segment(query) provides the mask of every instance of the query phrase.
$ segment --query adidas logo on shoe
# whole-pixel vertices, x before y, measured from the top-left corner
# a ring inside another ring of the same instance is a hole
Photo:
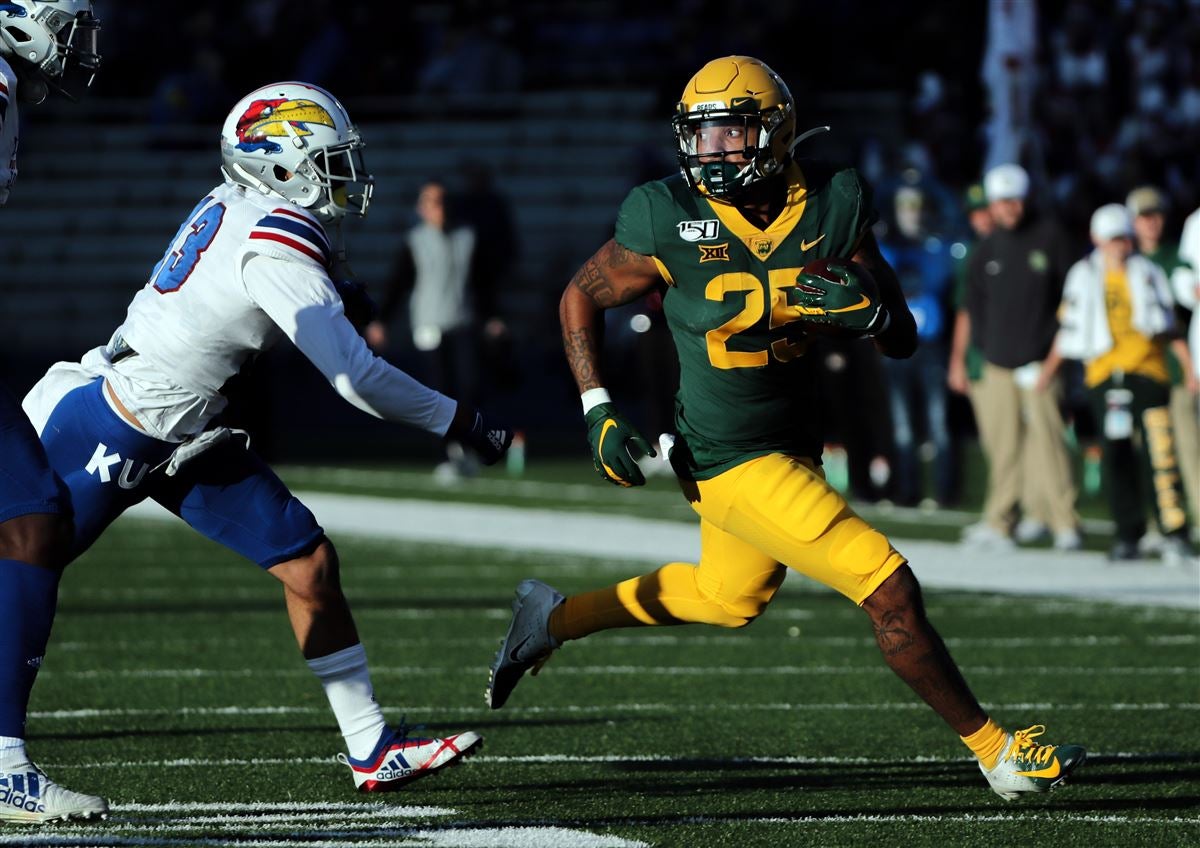
[[[381,768],[375,772],[375,779],[381,781],[386,781],[401,780],[414,774],[417,770],[412,767],[398,754]]]
[[[373,752],[361,761],[340,753],[336,759],[350,768],[357,789],[366,792],[392,791],[415,780],[457,763],[474,753],[482,745],[482,737],[469,731],[440,738],[407,738],[407,726],[402,723],[398,730],[385,729]]]
[[[0,822],[8,822],[33,824],[54,821],[101,819],[108,818],[108,805],[105,799],[68,790],[58,785],[36,766],[26,761],[10,771],[0,771]]]
[[[32,814],[44,814],[46,810],[41,794],[41,785],[37,772],[30,771],[23,774],[15,773],[0,775],[0,806]]]

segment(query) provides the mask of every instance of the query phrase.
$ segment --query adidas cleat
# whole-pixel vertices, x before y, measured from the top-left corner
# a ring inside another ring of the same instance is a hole
[[[979,764],[993,791],[1009,802],[1024,793],[1045,793],[1064,781],[1086,758],[1086,749],[1077,745],[1064,745],[1058,746],[1038,744],[1032,741],[1046,730],[1042,724],[1009,735],[1007,748],[991,771]]]
[[[498,709],[504,705],[516,685],[527,670],[536,675],[561,643],[550,636],[548,629],[550,613],[565,600],[562,595],[548,585],[537,580],[527,579],[518,585],[513,603],[513,616],[506,634],[491,666],[485,700],[491,709]]]
[[[447,766],[454,765],[477,751],[482,745],[482,737],[470,730],[444,738],[408,738],[408,729],[403,722],[398,729],[386,729],[372,753],[362,760],[356,760],[340,753],[336,758],[351,769],[356,788],[363,792],[381,792],[394,791],[413,781],[431,774]]]
[[[109,809],[106,799],[68,790],[56,784],[40,769],[28,761],[14,768],[0,771],[0,822],[35,824],[59,821],[99,819],[107,818]]]

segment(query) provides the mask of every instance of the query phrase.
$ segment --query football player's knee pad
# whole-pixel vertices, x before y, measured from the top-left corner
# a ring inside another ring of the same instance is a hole
[[[719,622],[720,626],[734,629],[746,627],[755,621],[758,616],[764,611],[767,606],[766,602],[756,603],[749,600],[740,599],[732,603],[714,600],[714,604],[722,609],[729,616],[725,621]]]
[[[886,536],[855,515],[839,519],[827,532],[828,542],[828,558],[832,565],[839,570],[854,574],[869,574],[887,566],[894,550]]]
[[[718,591],[707,590],[702,580],[697,582],[697,587],[701,595],[710,606],[722,614],[715,623],[721,626],[731,628],[741,628],[749,625],[765,611],[782,581],[784,572],[781,570],[763,581],[744,585],[736,592],[730,591],[728,586]]]

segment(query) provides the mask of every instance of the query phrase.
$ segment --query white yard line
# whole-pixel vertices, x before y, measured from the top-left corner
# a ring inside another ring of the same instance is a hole
[[[55,826],[53,832],[42,831],[36,835],[0,836],[0,845],[64,846],[167,846],[236,845],[240,848],[296,848],[300,846],[345,846],[349,848],[652,848],[647,843],[562,827],[545,825],[496,827],[492,826],[461,827],[439,830],[373,826],[368,830],[337,828],[313,828],[312,823],[298,818],[292,823],[296,830],[289,834],[280,826],[256,828],[248,824],[231,828],[219,828],[202,836],[179,836],[172,839],[165,834],[183,834],[201,829],[199,825],[162,825],[152,828],[143,823],[109,823],[99,826]],[[120,831],[156,834],[152,836],[118,835]],[[256,830],[277,831],[270,834],[258,834]]]
[[[297,493],[329,532],[383,539],[623,559],[640,562],[695,561],[699,554],[699,531],[694,525],[658,519],[471,504],[301,492]],[[926,587],[1039,595],[1061,595],[1122,603],[1200,610],[1200,567],[1168,568],[1153,562],[1124,565],[1107,564],[1102,554],[1091,552],[1063,553],[1039,549],[1002,552],[967,550],[958,544],[928,541],[896,542]],[[135,517],[178,519],[148,501],[128,512]]]
[[[180,802],[150,803],[128,802],[118,804],[120,812],[157,813],[210,813],[229,814],[241,812],[262,813],[336,813],[353,812],[357,815],[384,811],[390,815],[431,816],[450,816],[459,814],[457,810],[445,807],[401,805],[378,801],[347,802],[341,801],[300,801],[282,800],[277,802],[267,801],[243,802]]]
[[[1186,646],[1200,643],[1200,634],[1176,634],[1172,635],[1137,637],[1109,635],[1057,637],[948,637],[943,640],[949,648],[978,647],[1000,650],[1026,650],[1030,648],[1093,648],[1104,650],[1123,645],[1170,646]],[[764,631],[757,634],[739,634],[723,633],[713,636],[660,634],[629,636],[611,634],[605,637],[606,645],[630,647],[679,646],[720,646],[741,648],[748,644],[778,642],[782,636],[776,631]],[[495,636],[444,638],[388,636],[371,638],[372,646],[405,647],[462,647],[495,646],[498,640]],[[95,652],[108,654],[145,649],[145,640],[118,640],[99,642],[92,640],[54,642],[54,652]],[[804,646],[877,648],[872,637],[844,637],[789,634],[791,638],[802,639]],[[177,651],[194,652],[196,643],[194,639],[156,639],[154,645],[160,652]],[[205,639],[205,646],[241,648],[246,644],[243,637],[211,637]]]
[[[608,754],[596,755],[562,754],[502,755],[477,754],[470,759],[473,767],[519,764],[627,764],[650,763],[678,764],[682,768],[692,768],[701,765],[715,767],[747,763],[781,766],[806,765],[868,765],[884,767],[895,764],[947,764],[976,762],[973,757],[964,752],[962,756],[952,757],[938,756],[888,757],[884,758],[827,756],[730,757],[726,758],[645,754]],[[334,761],[332,756],[319,757],[243,758],[189,758],[165,760],[127,760],[81,763],[61,762],[44,764],[44,768],[56,770],[108,768],[127,769],[131,768],[150,769],[183,768],[216,769],[240,767],[328,765]],[[1174,752],[1117,752],[1090,751],[1090,759],[1114,759],[1174,761],[1184,756]],[[181,807],[180,811],[230,812],[228,805],[212,804]],[[292,806],[286,802],[278,803],[264,802],[257,809],[273,813]],[[441,808],[432,807],[429,813],[412,812],[411,815],[454,815],[455,811],[438,812]],[[315,802],[311,806],[316,812],[331,805]],[[401,808],[405,810],[425,808]]]
[[[755,666],[681,666],[635,665],[615,665],[555,666],[555,674],[587,677],[614,676],[664,677],[751,676],[815,677],[832,676],[890,676],[892,672],[884,665],[860,666],[826,665],[802,666],[791,665]],[[41,676],[57,679],[186,679],[209,678],[309,678],[312,672],[302,668],[254,668],[146,668],[67,670],[47,669],[40,672]],[[1096,674],[1095,668],[1080,666],[966,666],[960,668],[967,675],[1075,676]],[[373,677],[417,677],[435,675],[478,675],[478,669],[460,666],[382,666],[372,666]],[[1198,674],[1195,666],[1146,666],[1104,667],[1105,676],[1190,676]]]
[[[925,704],[914,702],[832,703],[722,703],[718,706],[710,704],[660,703],[542,706],[509,706],[505,715],[542,715],[638,712],[668,712],[672,713],[726,711],[741,712],[808,712],[925,710]],[[223,706],[219,707],[77,709],[31,711],[28,717],[39,720],[75,721],[80,719],[166,716],[175,717],[295,715],[328,715],[327,707],[269,707]],[[1105,705],[1042,703],[984,704],[990,708],[1010,712],[1050,709],[1061,710],[1104,710],[1128,712],[1157,712],[1173,710],[1200,710],[1200,703],[1170,703],[1162,702],[1116,703]],[[473,716],[480,712],[481,707],[440,705],[410,705],[402,709],[385,708],[385,712],[401,715],[454,714]]]
[[[931,824],[960,823],[1026,822],[1041,821],[1058,823],[1065,822],[1092,824],[1153,825],[1164,824],[1193,826],[1200,823],[1200,817],[1184,817],[1160,818],[1140,815],[1092,814],[1055,811],[1050,813],[990,814],[874,814],[784,817],[765,817],[738,819],[738,823],[793,825],[816,825],[850,823],[927,823]],[[675,819],[672,824],[728,824],[728,820],[720,817],[694,816]]]

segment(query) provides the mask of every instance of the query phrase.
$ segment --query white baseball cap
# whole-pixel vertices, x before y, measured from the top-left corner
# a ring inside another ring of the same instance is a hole
[[[984,177],[984,190],[988,201],[1007,199],[1024,199],[1027,195],[1029,188],[1029,177],[1025,169],[1019,165],[1010,163],[996,166],[990,169]]]
[[[1112,203],[1100,207],[1093,213],[1090,223],[1090,235],[1098,241],[1105,241],[1120,237],[1132,237],[1133,233],[1131,217],[1127,208],[1122,204]]]

